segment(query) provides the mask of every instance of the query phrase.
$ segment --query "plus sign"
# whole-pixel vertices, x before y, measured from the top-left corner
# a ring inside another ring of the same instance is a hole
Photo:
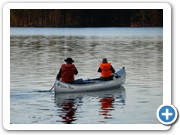
[[[174,114],[170,113],[169,112],[169,108],[168,110],[167,108],[165,113],[161,113],[163,114],[161,115],[166,117],[166,120],[169,120],[169,116],[172,116]]]
[[[177,109],[172,105],[161,105],[157,110],[156,115],[158,119],[161,123],[165,125],[169,125],[175,122],[177,118],[178,114]]]

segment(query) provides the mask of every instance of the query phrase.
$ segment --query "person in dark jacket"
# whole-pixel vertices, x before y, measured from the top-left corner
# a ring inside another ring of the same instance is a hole
[[[102,64],[101,62],[98,70],[98,72],[102,73],[101,74],[101,79],[105,81],[112,80],[113,78],[113,73],[115,73],[115,70],[111,64],[111,63],[108,62],[107,58],[103,58],[102,60]]]
[[[71,64],[75,62],[74,61],[72,58],[68,58],[64,60],[66,63],[67,64],[62,64],[58,74],[57,75],[56,79],[61,81],[63,82],[70,83],[74,83],[74,76],[78,74],[78,71],[74,64]]]

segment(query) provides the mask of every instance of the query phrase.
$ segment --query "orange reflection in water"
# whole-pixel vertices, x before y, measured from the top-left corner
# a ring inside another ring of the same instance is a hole
[[[104,97],[102,98],[98,101],[102,104],[101,105],[100,115],[103,115],[105,119],[111,119],[112,118],[111,111],[115,109],[114,108],[112,104],[114,102],[114,98],[112,97]]]

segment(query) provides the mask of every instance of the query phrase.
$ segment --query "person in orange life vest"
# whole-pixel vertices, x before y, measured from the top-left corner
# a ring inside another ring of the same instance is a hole
[[[99,66],[98,72],[102,73],[101,74],[101,79],[105,81],[112,80],[113,80],[113,73],[115,73],[115,71],[111,64],[111,62],[110,64],[106,58],[103,58],[102,61],[102,63],[100,63],[100,68]]]
[[[63,82],[70,83],[74,83],[74,75],[77,75],[78,73],[78,71],[74,64],[71,64],[75,62],[74,61],[72,58],[68,58],[64,60],[66,63],[67,64],[62,64],[58,74],[57,75],[56,79],[59,80],[61,80]]]

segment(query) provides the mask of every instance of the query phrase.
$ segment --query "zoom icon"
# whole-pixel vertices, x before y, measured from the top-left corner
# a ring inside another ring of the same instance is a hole
[[[159,121],[160,122],[165,125],[169,125],[173,124],[176,120],[178,116],[178,113],[176,108],[172,105],[161,105],[157,110],[157,111],[156,115]]]

